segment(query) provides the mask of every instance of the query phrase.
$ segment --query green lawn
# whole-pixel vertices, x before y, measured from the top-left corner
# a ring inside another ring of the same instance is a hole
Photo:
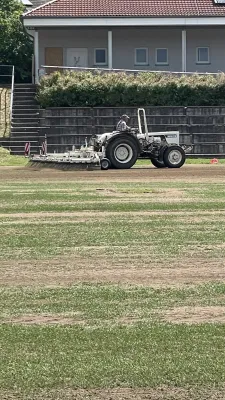
[[[225,284],[221,283],[214,283],[184,288],[167,288],[157,289],[149,287],[138,287],[131,285],[125,287],[117,285],[89,284],[85,283],[65,288],[41,288],[37,289],[25,288],[2,288],[0,291],[0,308],[1,322],[8,322],[12,319],[30,315],[35,317],[40,315],[47,317],[53,315],[70,319],[72,323],[84,323],[86,327],[98,328],[99,325],[109,326],[118,325],[129,319],[131,323],[161,321],[165,319],[164,311],[172,310],[175,307],[189,307],[224,306]]]
[[[224,236],[225,219],[224,182],[213,183],[164,181],[134,182],[114,182],[113,178],[102,182],[77,182],[74,174],[74,182],[53,182],[50,178],[37,181],[29,180],[0,180],[0,399],[101,399],[128,399],[119,391],[132,389],[137,399],[177,399],[181,400],[223,398],[225,382],[224,360],[225,356],[225,288],[224,259],[225,255]],[[155,391],[151,398],[136,393],[140,389]],[[109,390],[108,395],[93,394],[92,390]],[[116,396],[112,388],[119,388]]]
[[[132,326],[116,326],[112,328],[99,327],[94,329],[76,326],[32,327],[3,325],[0,329],[0,334],[2,346],[2,355],[0,383],[2,389],[22,389],[26,391],[42,388],[48,389],[65,387],[101,388],[108,387],[157,387],[161,385],[170,385],[175,387],[213,385],[219,386],[225,382],[224,355],[224,325],[219,326],[206,324],[195,326],[156,324],[139,324]]]
[[[24,166],[27,164],[27,160],[25,157],[19,156],[10,155],[10,152],[4,148],[0,147],[0,166]],[[1,133],[1,129],[0,132]],[[0,135],[1,137],[1,134]]]
[[[211,158],[189,158],[189,156],[186,160],[185,164],[191,165],[205,165],[209,164],[213,157]],[[138,166],[145,165],[149,165],[149,161],[146,159],[144,160],[138,160],[136,164]],[[218,163],[221,164],[225,164],[225,159],[218,159]]]
[[[1,248],[0,259],[13,258],[43,258],[63,254],[73,254],[75,248],[103,246],[112,252],[114,248],[122,247],[133,248],[140,253],[142,248],[144,253],[148,247],[152,254],[165,257],[188,255],[199,246],[215,245],[207,252],[207,257],[222,257],[225,253],[223,246],[224,240],[224,217],[216,217],[216,223],[208,213],[220,212],[224,211],[224,201],[225,191],[224,184],[199,185],[195,184],[169,183],[153,183],[149,186],[143,183],[137,184],[118,183],[100,184],[88,184],[88,188],[82,183],[69,184],[65,183],[48,184],[23,184],[19,183],[11,184],[4,183],[0,193],[1,237]],[[26,223],[20,218],[15,218],[14,214],[26,212]],[[167,201],[167,193],[173,196],[173,190],[177,197],[170,202]],[[193,210],[197,216],[200,212],[202,217],[190,221]],[[42,212],[47,213],[47,218],[41,219]],[[38,214],[35,218],[31,217],[33,212]],[[62,212],[69,215],[61,217]],[[174,218],[174,213],[181,213]],[[102,216],[98,213],[108,213]],[[53,217],[56,212],[58,217]],[[216,245],[221,247],[219,251]]]

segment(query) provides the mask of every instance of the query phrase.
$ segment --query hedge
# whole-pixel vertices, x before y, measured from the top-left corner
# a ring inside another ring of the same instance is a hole
[[[43,108],[50,107],[75,107],[132,106],[225,106],[225,74],[209,75],[197,75],[199,74],[175,76],[177,75],[145,72],[137,75],[127,75],[123,73],[100,73],[94,74],[90,72],[70,72],[62,73],[56,72],[48,76],[42,78],[38,89],[37,100]]]

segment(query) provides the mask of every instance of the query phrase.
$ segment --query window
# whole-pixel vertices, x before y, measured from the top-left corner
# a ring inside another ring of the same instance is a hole
[[[159,65],[167,65],[168,63],[168,49],[166,48],[157,48],[156,51],[156,64]]]
[[[196,63],[199,64],[208,64],[209,62],[209,48],[207,47],[198,47],[196,50]]]
[[[148,49],[146,48],[136,48],[135,51],[135,64],[138,65],[148,65]]]
[[[97,48],[99,49],[95,49],[95,65],[106,65],[107,63],[107,50],[102,48]]]

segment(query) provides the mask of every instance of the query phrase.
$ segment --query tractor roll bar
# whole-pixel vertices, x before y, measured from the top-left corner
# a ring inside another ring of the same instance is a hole
[[[149,139],[149,136],[147,124],[146,113],[144,108],[138,108],[138,122],[139,132],[142,134],[143,133],[142,128],[142,118],[143,120],[145,132],[144,133],[146,137],[146,139]]]

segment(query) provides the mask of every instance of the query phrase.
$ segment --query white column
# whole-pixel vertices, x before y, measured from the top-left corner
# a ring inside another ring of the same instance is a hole
[[[36,83],[35,82],[35,78],[34,80],[35,76],[35,70],[34,57],[34,53],[32,56],[32,84]]]
[[[34,40],[34,51],[35,67],[35,83],[39,84],[39,32],[37,31],[35,31]]]
[[[186,46],[187,48],[186,43],[186,30],[182,30],[182,72],[186,72],[187,70],[187,51]]]
[[[108,68],[111,69],[112,69],[112,31],[108,31]]]

